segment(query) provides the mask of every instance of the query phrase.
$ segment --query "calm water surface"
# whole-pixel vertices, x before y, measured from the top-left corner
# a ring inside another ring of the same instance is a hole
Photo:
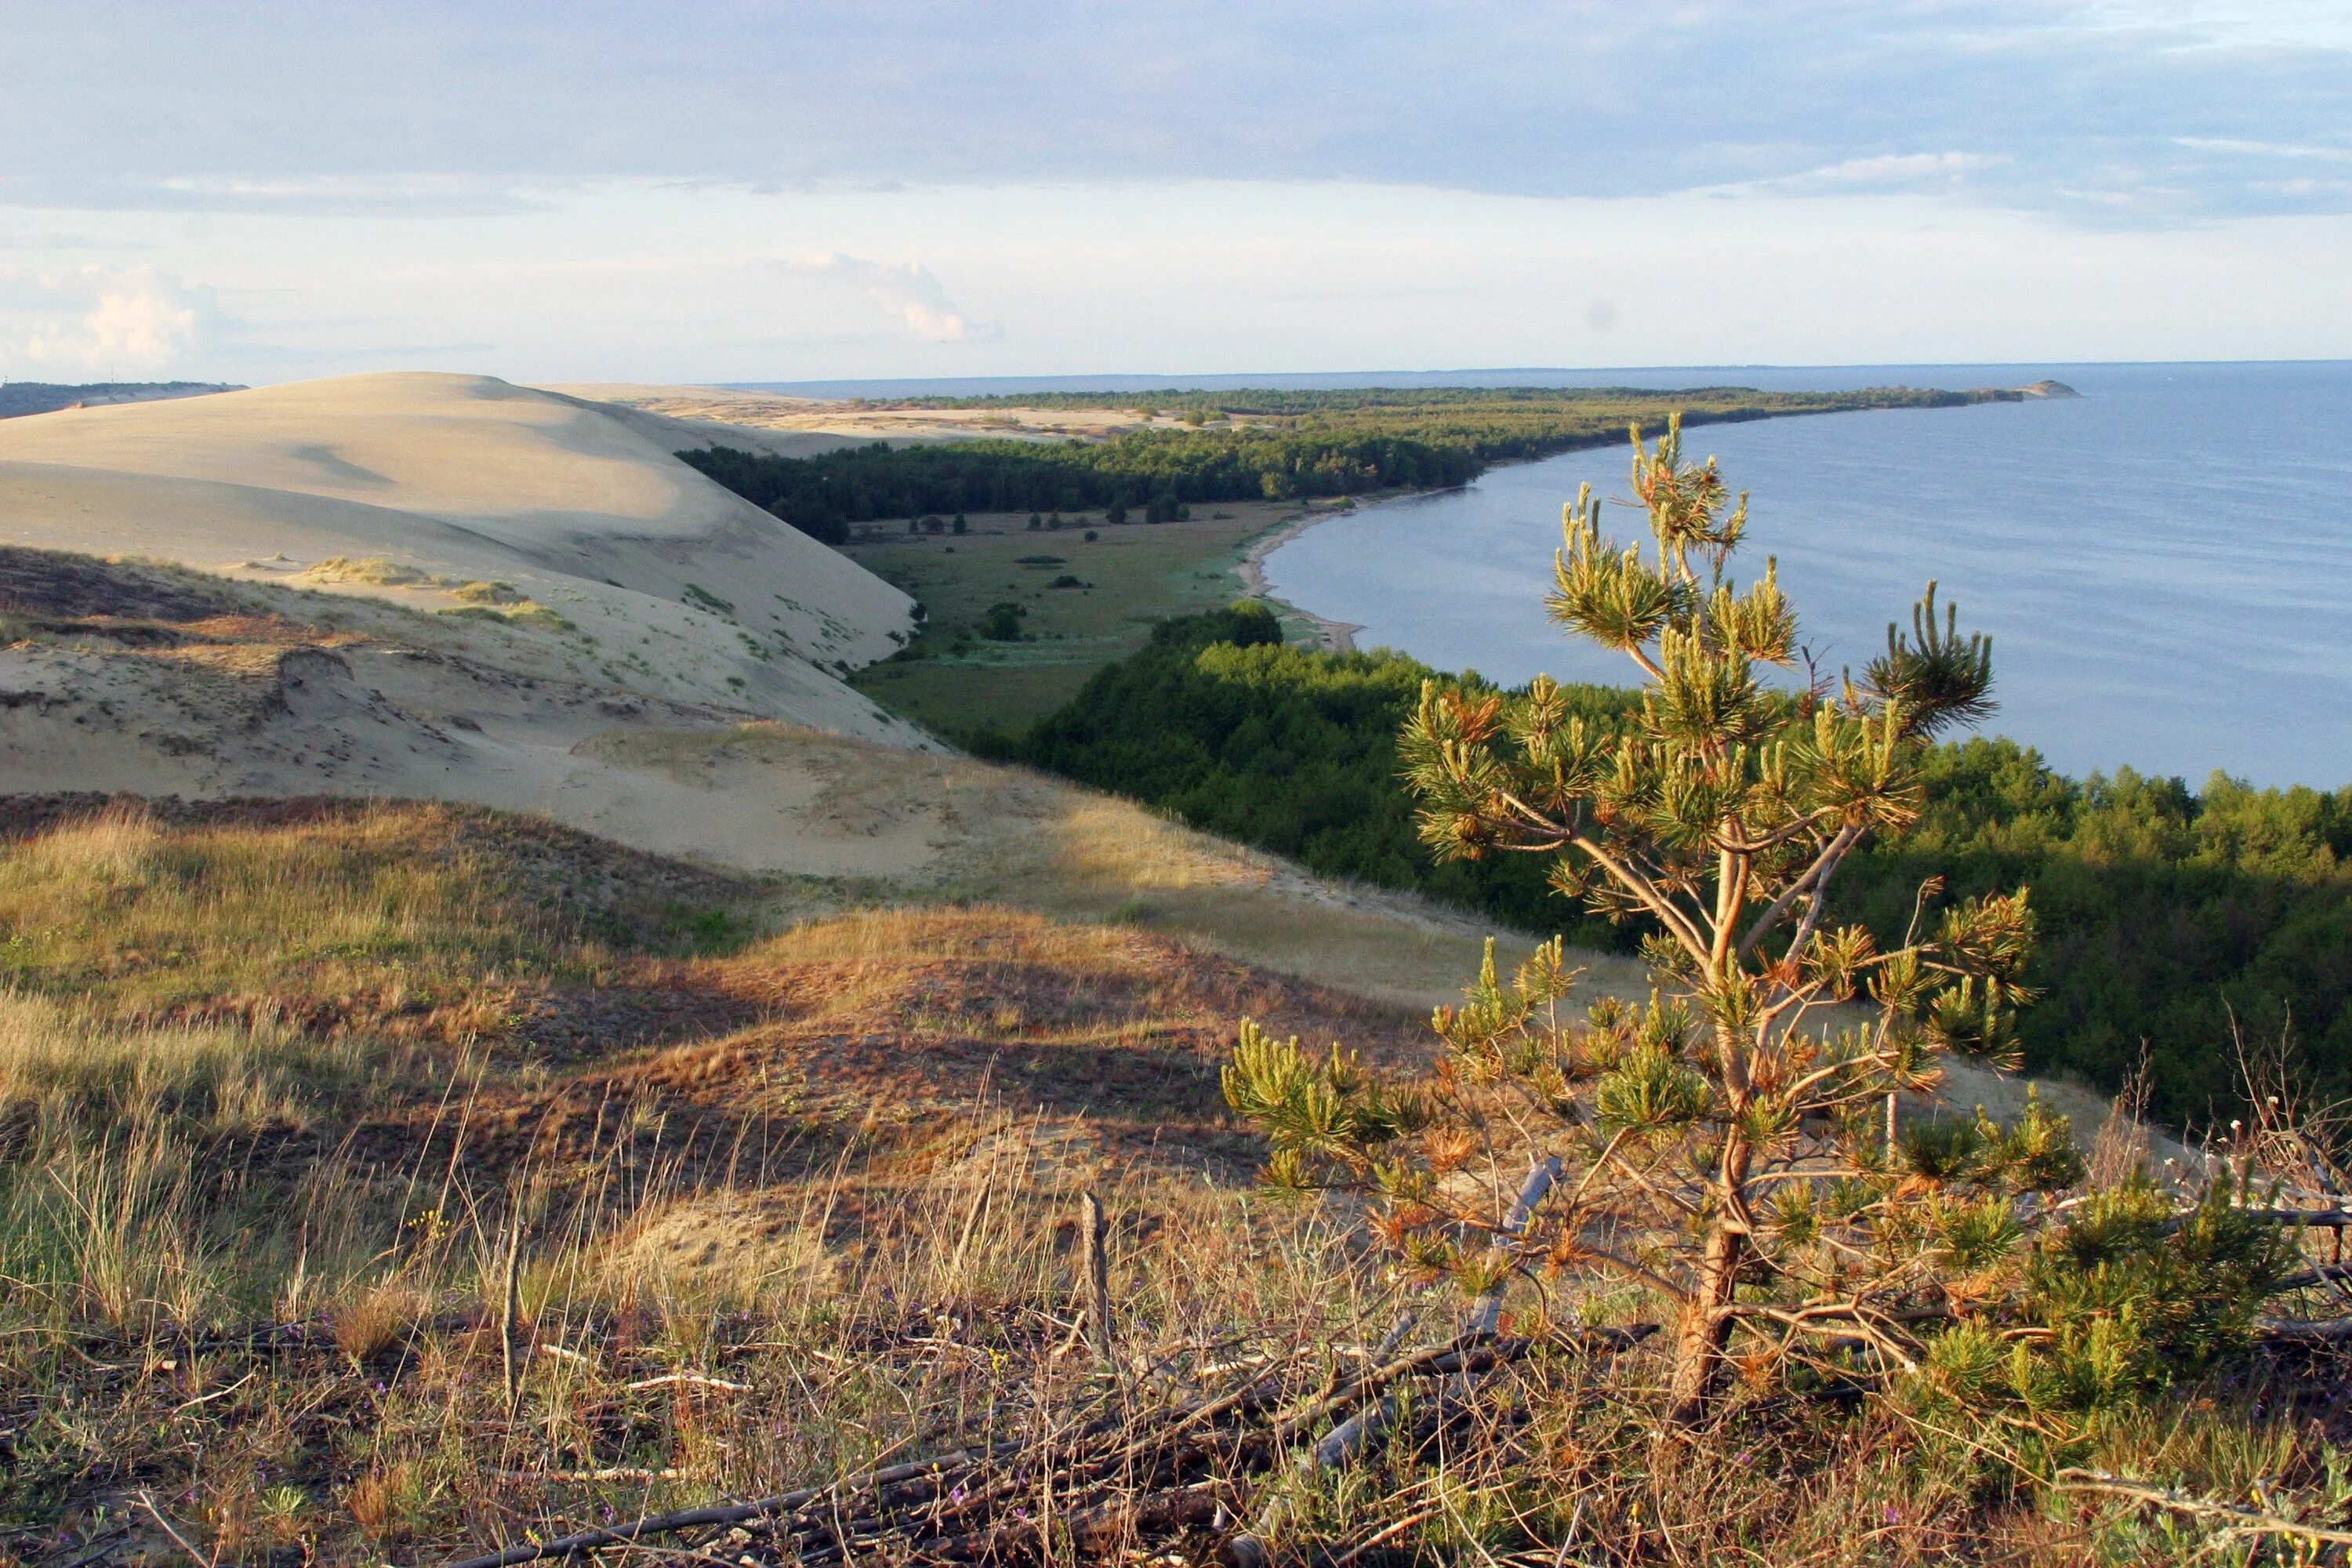
[[[1771,553],[1801,615],[1801,637],[1825,669],[1865,662],[1932,576],[1969,627],[1992,633],[1999,713],[1984,729],[2018,738],[2074,774],[2126,764],[2200,783],[2215,768],[2260,784],[2352,783],[2352,363],[1864,367],[1859,370],[1611,373],[1610,384],[1787,387],[2014,385],[2053,375],[2083,397],[1937,410],[1853,412],[1696,429],[1685,437],[1686,456],[1718,455],[1729,485],[1752,491],[1748,542],[1736,563],[1744,580]],[[1604,498],[1629,497],[1627,450],[1613,447],[1498,468],[1466,489],[1381,504],[1311,530],[1267,558],[1271,591],[1305,610],[1362,626],[1358,646],[1399,647],[1433,665],[1517,684],[1544,670],[1562,679],[1626,681],[1631,665],[1563,636],[1543,615],[1561,506],[1588,479]],[[1638,510],[1607,508],[1619,538],[1646,537]]]

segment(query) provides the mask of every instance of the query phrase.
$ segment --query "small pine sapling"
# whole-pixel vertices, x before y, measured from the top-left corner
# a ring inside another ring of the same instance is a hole
[[[1797,620],[1771,564],[1743,590],[1727,574],[1748,524],[1714,464],[1685,464],[1676,420],[1652,449],[1635,429],[1633,484],[1654,542],[1650,551],[1604,542],[1590,487],[1568,510],[1549,610],[1561,626],[1626,655],[1643,679],[1640,711],[1617,729],[1574,715],[1549,678],[1513,696],[1427,687],[1400,743],[1425,840],[1444,859],[1523,852],[1549,858],[1551,886],[1612,919],[1645,924],[1643,951],[1658,987],[1643,1002],[1602,999],[1574,1026],[1564,1005],[1577,979],[1558,941],[1542,947],[1506,986],[1490,959],[1464,1005],[1435,1016],[1446,1049],[1425,1086],[1393,1090],[1339,1053],[1314,1058],[1248,1027],[1224,1079],[1229,1102],[1265,1128],[1276,1184],[1354,1190],[1370,1199],[1373,1228],[1411,1274],[1482,1293],[1516,1270],[1611,1274],[1657,1293],[1675,1313],[1671,1408],[1685,1423],[1708,1412],[1740,1329],[1785,1352],[1810,1337],[1860,1340],[1912,1366],[1916,1337],[1892,1331],[1929,1275],[1934,1247],[1908,1215],[1961,1178],[2006,1192],[2064,1185],[2076,1168],[2033,1153],[2047,1131],[1889,1139],[1891,1097],[1931,1089],[1950,1051],[2011,1068],[2034,923],[2023,891],[1962,901],[1928,919],[1929,888],[1906,940],[1884,946],[1861,926],[1828,926],[1828,894],[1842,861],[1871,836],[1901,833],[1921,811],[1920,752],[1937,731],[1990,712],[1990,641],[1937,623],[1933,591],[1860,677],[1790,690],[1765,684],[1759,668],[1798,666]],[[1519,1154],[1533,1155],[1549,1196],[1523,1229],[1504,1230]],[[1889,1252],[1885,1237],[1916,1233],[1916,1244]]]

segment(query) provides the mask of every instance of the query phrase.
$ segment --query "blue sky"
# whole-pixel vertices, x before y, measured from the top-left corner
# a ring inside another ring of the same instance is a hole
[[[265,381],[374,368],[466,368],[533,379],[728,379],[1597,364],[2352,356],[2352,9],[2341,4],[121,4],[11,0],[0,95],[0,374],[48,379],[177,374]]]

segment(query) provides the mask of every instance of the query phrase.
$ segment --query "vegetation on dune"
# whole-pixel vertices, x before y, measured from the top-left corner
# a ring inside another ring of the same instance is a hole
[[[511,984],[590,978],[618,951],[691,952],[732,929],[728,906],[743,899],[746,885],[604,846],[568,831],[457,805],[251,802],[173,811],[172,807],[45,796],[8,802],[6,826],[31,836],[0,857],[0,975],[13,991],[82,1002],[135,1020],[219,1016],[425,1017],[446,1008],[467,1014]]]
[[[0,1037],[0,1544],[25,1561],[442,1561],[739,1500],[732,1522],[651,1531],[614,1561],[824,1563],[844,1551],[1036,1563],[1263,1548],[1278,1556],[1662,1563],[1762,1556],[1778,1564],[2135,1562],[2194,1550],[2220,1527],[2089,1492],[2034,1503],[1932,1435],[1948,1415],[1854,1397],[1860,1352],[1673,1445],[1655,1440],[1662,1369],[1641,1298],[1511,1292],[1490,1333],[1456,1342],[1443,1305],[1361,1266],[1366,1234],[1352,1205],[1270,1206],[1246,1190],[1255,1148],[1222,1107],[1216,1075],[1234,1016],[1361,1047],[1369,1070],[1402,1070],[1419,1032],[1409,1018],[1206,957],[1129,927],[1069,926],[985,908],[867,911],[750,938],[732,883],[523,820],[450,808],[282,802],[202,807],[77,801],[19,806],[0,855],[8,929],[25,935]],[[2225,1353],[2173,1399],[2116,1401],[2069,1458],[2323,1522],[2344,1500],[2330,1461],[2332,1384],[2227,1356],[2244,1325],[2228,1313],[2167,1321],[2161,1331]],[[1980,1210],[2049,1163],[2018,1143],[1943,1132],[1921,1142],[1956,1201]],[[2137,1212],[2102,1218],[2106,1279],[2200,1279]],[[1109,1355],[1089,1339],[1079,1186],[1103,1196]],[[1976,1357],[1955,1364],[2032,1421],[2060,1405]],[[1385,1427],[1339,1461],[1304,1462],[1374,1411]],[[2257,1187],[2272,1145],[2247,1145]]]
[[[1152,929],[1269,918],[1347,942],[1369,989],[1396,962],[1348,908],[1237,899],[1279,871],[1098,796],[1041,806],[1037,781],[962,760],[910,758],[888,784],[1020,825],[932,890],[954,907],[865,909],[787,926],[762,888],[488,810],[356,802],[14,800],[0,826],[0,1559],[39,1563],[610,1561],[822,1568],[854,1561],[1041,1567],[1084,1563],[1901,1565],[2334,1562],[2352,1539],[2340,1230],[2352,1223],[2339,1121],[2272,1060],[2231,1136],[2173,1163],[2124,1103],[2092,1142],[2037,1098],[2005,1120],[1922,1108],[1943,1059],[2013,1064],[2042,1008],[2040,969],[2112,865],[2227,902],[2242,870],[2331,887],[2338,802],[2113,781],[2052,783],[2012,749],[1936,738],[1988,706],[1989,650],[1927,605],[1853,683],[1792,693],[1758,679],[1794,648],[1794,616],[1772,580],[1730,582],[1745,520],[1670,433],[1638,469],[1656,548],[1620,551],[1571,508],[1554,614],[1633,658],[1640,688],[1499,690],[1387,658],[1301,654],[1253,606],[1173,625],[1033,739],[1062,767],[1101,767],[1307,854],[1496,902],[1573,896],[1637,942],[1656,990],[1569,1014],[1580,981],[1554,941],[1506,978],[1493,960],[1429,1031],[1403,1011],[1224,960]],[[766,743],[737,731],[614,742],[670,763]],[[1063,923],[977,901],[1009,891],[1099,923]],[[883,780],[835,768],[833,788],[881,796]]]
[[[1942,885],[1923,882],[1899,944],[1828,920],[1841,868],[1866,840],[1897,840],[1919,820],[1928,740],[1990,710],[1990,646],[1937,621],[1934,588],[1861,677],[1790,695],[1762,684],[1757,667],[1796,663],[1796,618],[1769,568],[1742,590],[1727,574],[1746,528],[1714,465],[1685,466],[1673,424],[1652,452],[1636,441],[1634,491],[1647,506],[1654,552],[1602,540],[1590,489],[1568,511],[1550,611],[1564,626],[1628,657],[1645,678],[1636,712],[1606,725],[1573,712],[1547,679],[1512,696],[1426,684],[1400,743],[1424,839],[1449,859],[1521,852],[1543,860],[1555,890],[1613,917],[1644,916],[1643,956],[1660,988],[1642,1005],[1606,998],[1573,1025],[1564,1007],[1577,981],[1555,939],[1503,984],[1491,959],[1464,1004],[1434,1017],[1445,1050],[1431,1072],[1400,1077],[1245,1024],[1223,1079],[1228,1102],[1267,1131],[1274,1188],[1357,1200],[1392,1279],[1459,1290],[1474,1330],[1494,1326],[1517,1278],[1580,1314],[1612,1299],[1661,1313],[1672,1349],[1658,1413],[1684,1429],[1718,1421],[1725,1405],[1859,1393],[1990,1482],[2067,1487],[2106,1436],[2185,1376],[2244,1359],[2258,1331],[2308,1338],[2311,1325],[2260,1323],[2267,1300],[2313,1281],[2294,1228],[2342,1226],[2342,1171],[2306,1141],[2257,1188],[2254,1157],[2160,1178],[2138,1160],[2095,1177],[2065,1121],[2030,1100],[2018,1121],[1897,1115],[1901,1095],[1931,1089],[1951,1054],[2011,1068],[2035,921],[2021,888],[1934,905]],[[2280,1203],[2290,1185],[2315,1211]]]
[[[1416,834],[1412,800],[1400,781],[1396,733],[1434,671],[1395,653],[1322,654],[1286,644],[1276,617],[1262,605],[1244,601],[1227,609],[1161,623],[1144,649],[1095,675],[1077,697],[1015,739],[980,737],[978,747],[1175,811],[1194,826],[1292,858],[1318,872],[1419,891],[1494,914],[1524,930],[1546,929],[1570,912],[1550,894],[1543,868],[1526,857],[1442,863]],[[1562,688],[1561,700],[1595,721],[1608,722],[1629,711],[1633,696],[1618,688]],[[1591,916],[1568,930],[1580,946],[1614,946],[1620,933],[1603,919]]]
[[[2070,781],[2011,740],[1969,739],[1930,745],[1919,758],[1920,817],[1899,843],[1861,846],[1848,858],[1832,895],[1834,920],[1864,923],[1881,942],[1896,943],[1910,924],[1920,882],[1937,875],[1960,898],[2031,885],[2041,937],[2023,978],[2042,998],[2015,1024],[2028,1070],[2072,1074],[2113,1091],[2145,1070],[2152,1111],[2175,1125],[2221,1123],[2243,1108],[2233,1037],[2284,1041],[2293,1072],[2324,1098],[2352,1092],[2352,790],[2256,789],[2218,775],[2202,789],[2129,773]],[[1527,856],[1442,863],[1418,837],[1395,740],[1435,670],[1391,651],[1332,656],[1284,645],[1265,611],[1242,606],[1163,624],[1148,647],[1100,673],[1071,702],[1022,735],[985,748],[1176,812],[1195,826],[1296,858],[1319,872],[1429,893],[1530,931],[1559,931],[1577,946],[1632,952],[1654,924],[1638,913],[1618,924],[1551,897],[1543,867]],[[1557,699],[1596,726],[1622,723],[1637,700],[1630,689],[1570,686]]]
[[[1339,496],[1388,488],[1433,488],[1465,484],[1494,462],[1538,457],[1611,440],[1630,418],[1657,420],[1676,410],[1692,425],[1863,408],[1946,406],[1999,395],[1890,388],[1852,393],[1763,393],[1739,387],[1664,393],[1515,388],[1205,395],[1186,399],[1185,407],[1252,416],[1248,422],[1222,428],[1129,430],[1105,440],[1045,443],[997,439],[892,447],[884,442],[805,458],[784,458],[725,447],[677,454],[708,476],[816,538],[843,543],[852,522],[949,513],[1106,510],[1111,521],[1168,522],[1191,503]]]

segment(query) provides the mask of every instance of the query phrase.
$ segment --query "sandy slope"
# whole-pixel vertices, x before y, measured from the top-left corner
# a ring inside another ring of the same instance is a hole
[[[1011,404],[973,407],[932,407],[880,401],[834,400],[720,387],[639,384],[558,384],[549,390],[658,416],[686,429],[716,428],[730,432],[729,443],[799,456],[856,440],[884,439],[897,444],[997,437],[1030,439],[1098,439],[1132,430],[1185,428],[1175,413],[1145,414],[1137,407],[1028,407]],[[748,431],[758,431],[765,439],[743,439]],[[1244,416],[1235,423],[1256,423]],[[814,445],[773,445],[798,441]]]
[[[1135,805],[1024,772],[871,738],[753,718],[743,709],[618,681],[560,628],[436,615],[268,582],[235,582],[182,568],[0,547],[0,793],[100,792],[191,797],[344,795],[441,798],[535,812],[641,848],[775,877],[785,907],[813,912],[877,902],[992,900],[1081,920],[1112,918],[1180,932],[1276,969],[1414,1004],[1451,994],[1475,963],[1479,926],[1404,899],[1328,885],[1267,857],[1179,827]]]
[[[708,481],[671,454],[709,437],[660,417],[473,376],[404,374],[348,377],[173,402],[64,411],[0,424],[0,542],[162,558],[241,580],[288,582],[436,611],[538,604],[542,625],[568,622],[578,658],[610,669],[610,685],[908,743],[915,736],[833,677],[890,653],[911,626],[909,600],[858,566]]]

